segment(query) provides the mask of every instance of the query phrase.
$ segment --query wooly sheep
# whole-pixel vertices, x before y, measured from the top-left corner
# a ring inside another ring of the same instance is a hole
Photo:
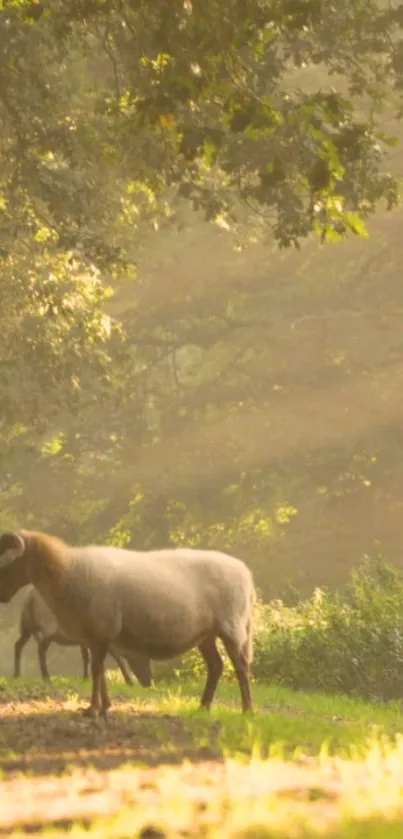
[[[20,588],[32,582],[55,616],[63,633],[78,643],[88,645],[91,651],[92,687],[91,704],[84,712],[93,717],[99,711],[105,718],[110,705],[104,673],[104,663],[108,648],[112,645],[126,657],[135,652],[156,660],[170,659],[198,646],[206,665],[207,679],[201,699],[201,706],[209,709],[224,665],[216,645],[217,639],[221,639],[234,668],[240,688],[243,712],[252,710],[248,668],[252,658],[252,614],[256,595],[251,570],[240,560],[219,551],[191,549],[169,549],[144,552],[106,546],[70,546],[61,540],[46,533],[22,530],[18,533],[7,532],[0,535],[0,602],[8,602]]]
[[[20,636],[17,640],[14,647],[14,675],[17,679],[21,673],[21,657],[23,649],[33,635],[37,643],[39,665],[43,679],[49,679],[50,677],[47,665],[47,653],[52,642],[62,646],[76,646],[77,642],[66,637],[58,627],[56,619],[39,593],[35,588],[31,588],[22,606],[20,617]],[[130,662],[132,669],[142,687],[149,687],[152,681],[151,677],[150,662],[148,658],[133,653]],[[109,652],[119,666],[126,683],[131,685],[134,683],[128,667],[124,659],[111,647]],[[84,644],[79,644],[83,662],[83,675],[86,680],[89,674],[89,648]]]

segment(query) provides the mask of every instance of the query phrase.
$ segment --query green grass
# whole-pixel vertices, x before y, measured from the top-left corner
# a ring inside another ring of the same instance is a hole
[[[210,716],[197,708],[201,684],[183,682],[157,685],[150,690],[128,687],[114,678],[109,681],[113,703],[108,724],[86,720],[77,713],[89,694],[89,685],[81,680],[55,679],[49,687],[38,680],[0,680],[0,764],[3,772],[0,787],[0,835],[10,835],[12,828],[42,836],[53,830],[57,836],[122,839],[160,839],[180,836],[231,839],[270,839],[320,835],[343,839],[400,837],[403,829],[402,793],[403,789],[403,718],[399,703],[384,705],[355,701],[349,698],[294,692],[275,686],[253,685],[256,714],[249,718],[240,714],[237,686],[223,681]]]

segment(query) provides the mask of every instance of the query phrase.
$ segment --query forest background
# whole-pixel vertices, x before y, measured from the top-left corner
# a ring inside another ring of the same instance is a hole
[[[179,1],[80,0],[0,3],[0,384],[0,490],[2,529],[24,526],[49,531],[74,542],[93,541],[147,549],[171,545],[211,546],[239,555],[251,565],[263,597],[292,597],[291,586],[308,597],[316,586],[344,584],[363,554],[379,553],[402,567],[403,458],[402,210],[398,197],[402,163],[403,4],[362,1],[280,0]],[[23,592],[1,614],[1,628],[14,633]]]

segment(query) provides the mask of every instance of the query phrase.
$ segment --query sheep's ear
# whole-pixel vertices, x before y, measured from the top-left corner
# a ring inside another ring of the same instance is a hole
[[[25,543],[23,537],[17,533],[3,533],[0,537],[0,568],[8,565],[23,555],[25,550]]]

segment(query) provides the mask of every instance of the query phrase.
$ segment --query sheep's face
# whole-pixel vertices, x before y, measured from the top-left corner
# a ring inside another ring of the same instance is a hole
[[[0,602],[8,602],[18,590],[24,586],[29,582],[28,569],[28,564],[24,556],[25,546],[23,539],[19,534],[9,533],[3,533],[0,537]]]

